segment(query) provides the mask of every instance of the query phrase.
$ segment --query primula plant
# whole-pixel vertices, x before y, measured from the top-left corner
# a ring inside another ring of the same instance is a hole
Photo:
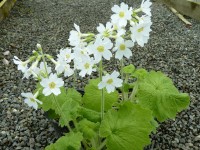
[[[132,64],[125,66],[124,59],[129,59],[132,55],[132,49],[135,44],[139,44],[142,48],[149,38],[151,22],[151,2],[148,0],[142,2],[141,7],[137,9],[130,7],[124,3],[112,7],[113,14],[110,20],[106,25],[100,24],[97,28],[98,34],[88,33],[82,33],[78,25],[74,24],[75,30],[70,31],[69,41],[70,47],[61,49],[56,58],[43,52],[41,45],[37,43],[37,50],[34,51],[29,59],[25,61],[21,61],[18,57],[14,56],[14,63],[18,65],[18,70],[21,70],[24,74],[23,78],[28,78],[31,76],[37,83],[34,93],[21,93],[26,98],[24,102],[35,109],[41,108],[45,111],[53,113],[54,119],[58,122],[60,126],[69,129],[66,133],[55,142],[45,148],[47,150],[78,150],[82,149],[91,150],[100,150],[104,149],[113,150],[139,150],[150,144],[150,140],[149,136],[153,131],[155,134],[158,123],[166,120],[175,118],[177,113],[188,107],[189,103],[189,98],[188,94],[180,93],[174,85],[171,79],[159,71],[148,71],[142,68],[137,68]],[[84,89],[84,93],[77,92],[76,81],[78,75],[82,77],[91,75],[94,71],[100,74],[94,79],[90,79]],[[110,72],[105,71],[104,59],[108,61],[113,57],[118,61],[118,67]],[[73,76],[74,82],[73,87],[64,87],[63,75],[66,78]]]

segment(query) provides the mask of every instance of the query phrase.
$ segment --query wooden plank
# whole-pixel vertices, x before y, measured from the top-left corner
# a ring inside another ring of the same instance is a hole
[[[14,5],[16,1],[17,0],[4,0],[0,2],[0,21],[1,21],[7,16],[8,16],[9,13],[11,9]]]

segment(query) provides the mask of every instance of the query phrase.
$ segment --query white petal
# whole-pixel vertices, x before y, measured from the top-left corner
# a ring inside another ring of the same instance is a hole
[[[117,52],[116,50],[115,57],[116,58],[118,59],[121,60],[123,56],[120,50],[118,50]]]
[[[109,93],[114,92],[115,88],[113,85],[106,85],[107,93]]]
[[[51,91],[56,95],[59,95],[61,92],[59,88],[56,88]]]
[[[52,93],[50,89],[48,88],[44,88],[42,93],[46,96],[50,95]]]
[[[109,50],[105,50],[105,53],[104,51],[103,56],[106,60],[110,60],[111,56],[112,58],[112,54]]]
[[[102,89],[107,85],[103,82],[100,82],[98,85],[98,89]]]
[[[129,59],[130,57],[131,55],[132,57],[132,53],[130,49],[126,49],[124,55],[125,57]]]
[[[120,11],[120,7],[118,5],[114,5],[111,9],[114,13],[118,13]]]

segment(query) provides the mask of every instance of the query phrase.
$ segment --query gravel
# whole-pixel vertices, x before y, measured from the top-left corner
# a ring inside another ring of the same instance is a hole
[[[73,27],[73,23],[80,25],[82,32],[96,32],[96,26],[100,23],[106,23],[109,19],[111,12],[110,8],[119,1],[113,0],[53,0],[49,1],[41,0],[18,0],[13,8],[9,17],[0,23],[0,59],[6,58],[11,64],[5,65],[1,62],[0,69],[0,150],[10,150],[15,149],[32,150],[30,149],[39,150],[43,148],[58,139],[60,135],[56,133],[53,126],[45,116],[43,110],[33,110],[23,103],[23,99],[20,95],[21,92],[28,92],[35,88],[33,80],[22,80],[22,74],[17,69],[12,60],[14,55],[25,60],[35,48],[37,43],[41,43],[45,51],[55,56],[59,49],[67,46],[67,42],[69,32]],[[162,71],[172,78],[177,88],[182,92],[190,93],[191,103],[189,108],[185,111],[179,113],[176,119],[167,121],[161,124],[156,134],[152,134],[152,144],[145,149],[149,150],[152,149],[157,150],[161,149],[168,150],[196,150],[200,149],[200,62],[200,22],[187,18],[194,25],[188,29],[183,23],[162,4],[153,3],[152,10],[152,20],[153,22],[151,36],[149,42],[142,48],[136,45],[133,50],[133,57],[126,62],[132,63],[138,67],[143,67],[149,70],[158,70]],[[85,84],[81,78],[78,81],[80,89]],[[109,69],[115,67],[112,63],[106,63]],[[66,80],[66,86],[71,86],[70,78]],[[10,51],[9,55],[3,55],[5,51]],[[127,0],[130,5],[134,2]],[[138,0],[133,3],[139,4]]]

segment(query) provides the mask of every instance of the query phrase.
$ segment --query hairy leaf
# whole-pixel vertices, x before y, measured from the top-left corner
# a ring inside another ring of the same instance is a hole
[[[100,81],[99,79],[94,79],[90,80],[90,81],[88,85],[86,85],[85,89],[85,93],[83,97],[83,99],[84,107],[100,112],[101,110],[101,90],[98,89],[98,85]],[[112,108],[112,104],[118,100],[118,92],[116,91],[108,94],[106,91],[107,90],[104,90],[105,100],[105,111],[107,111],[107,110]]]
[[[45,150],[79,150],[81,146],[81,142],[83,138],[82,133],[78,132],[79,133],[68,133],[64,136],[58,139],[55,143],[50,145],[45,148]]]
[[[134,77],[140,80],[141,79],[143,79],[148,73],[145,69],[141,68],[140,69],[136,69],[136,70],[133,74],[132,72],[132,77]]]
[[[101,123],[95,123],[90,121],[86,119],[81,120],[78,124],[78,128],[80,132],[81,131],[83,133],[83,137],[86,139],[90,139],[94,138],[97,133],[98,133],[99,125]]]
[[[61,93],[62,94],[57,95],[57,96],[53,94],[52,94],[48,96],[44,96],[41,91],[38,97],[39,100],[43,102],[43,103],[44,104],[40,105],[44,111],[48,111],[50,109],[55,110],[56,114],[58,112],[58,108],[56,104],[55,105],[55,101],[57,101],[58,105],[61,106],[64,104],[67,98],[66,93],[66,91],[64,87],[62,87],[61,89],[60,87]]]
[[[169,118],[173,118],[176,116],[177,112],[179,112],[188,107],[189,103],[189,98],[188,94],[183,93],[179,93],[179,92],[173,84],[172,80],[160,72],[151,71],[145,78],[138,83],[138,91],[136,95],[138,99],[140,105],[153,111],[153,115],[160,121],[164,121]]]
[[[124,67],[123,70],[124,73],[129,74],[133,73],[135,70],[135,66],[131,64],[129,65]]]
[[[77,118],[78,116],[79,103],[71,99],[69,100],[68,100],[62,105],[61,110],[59,122],[60,126],[63,127],[63,126],[68,124],[68,122],[72,120]]]
[[[98,112],[87,108],[81,107],[79,107],[79,114],[81,115],[88,120],[94,122],[100,122],[101,118],[101,114]]]
[[[118,109],[120,110],[109,110],[106,114],[104,119],[100,127],[100,136],[102,137],[106,137],[106,145],[108,149],[109,150],[142,150],[146,145],[150,144],[150,142],[149,135],[154,128],[154,127],[151,122],[153,120],[153,116],[151,115],[151,111],[147,109],[141,108],[141,106],[134,104],[129,101],[127,101]]]
[[[79,102],[80,103],[82,99],[82,95],[74,89],[73,88],[69,88],[67,91],[67,98],[71,98],[75,101]]]

